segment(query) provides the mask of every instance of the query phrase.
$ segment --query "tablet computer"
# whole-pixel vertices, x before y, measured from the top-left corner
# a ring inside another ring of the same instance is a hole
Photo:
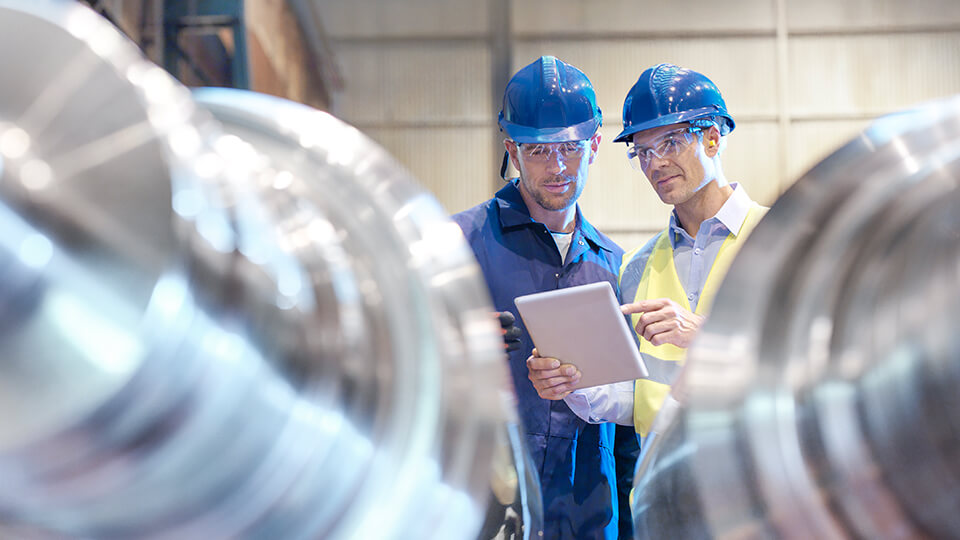
[[[583,388],[645,377],[647,372],[631,330],[622,312],[610,284],[605,281],[595,283],[522,296],[514,300],[525,326],[541,356],[557,358],[562,362],[576,365],[583,375],[574,388]]]

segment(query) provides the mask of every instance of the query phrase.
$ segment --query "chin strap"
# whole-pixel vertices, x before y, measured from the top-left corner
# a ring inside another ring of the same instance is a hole
[[[504,155],[500,169],[500,176],[504,181],[508,181],[505,175],[507,169],[508,161],[508,153],[505,149]]]

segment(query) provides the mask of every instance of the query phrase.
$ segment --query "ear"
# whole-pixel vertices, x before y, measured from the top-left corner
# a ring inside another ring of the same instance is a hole
[[[516,170],[519,172],[520,168],[517,151],[518,151],[517,143],[509,139],[503,139],[504,146],[510,157],[511,162]]]
[[[703,139],[704,149],[707,157],[712,158],[716,156],[719,151],[720,133],[719,129],[715,126],[711,126],[709,129],[703,132]]]
[[[594,161],[599,148],[600,143],[602,139],[602,134],[598,131],[592,136],[590,144],[591,153],[590,155],[589,164],[592,164]]]

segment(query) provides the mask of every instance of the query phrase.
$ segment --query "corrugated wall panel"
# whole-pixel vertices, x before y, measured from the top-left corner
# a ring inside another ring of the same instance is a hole
[[[390,112],[389,119],[412,122],[448,122],[467,121],[492,123],[490,76],[490,53],[486,43],[449,43],[440,48],[424,45],[395,46],[386,51],[385,80],[385,91]]]
[[[787,4],[787,26],[790,31],[805,30],[844,30],[870,28],[891,28],[932,25],[955,24],[960,20],[960,3],[956,0],[825,0],[790,0]]]
[[[382,145],[417,178],[421,184],[435,195],[448,212],[454,213],[478,204],[492,196],[491,179],[496,179],[495,165],[491,162],[492,142],[489,128],[416,128],[394,129],[366,129],[365,133]]]
[[[807,115],[880,115],[923,101],[960,92],[960,31],[915,34],[825,36],[798,37],[790,39],[790,116]]]
[[[790,127],[791,152],[789,156],[788,167],[788,175],[792,183],[811,168],[829,155],[869,125],[870,120],[835,120],[794,122]]]
[[[928,99],[960,92],[960,2],[953,0],[786,0],[787,90],[783,104],[779,100],[775,1],[753,0],[717,5],[706,0],[686,0],[683,5],[625,0],[516,0],[509,2],[512,25],[506,45],[511,61],[511,73],[543,54],[553,54],[582,68],[595,84],[605,117],[604,141],[581,202],[591,220],[630,247],[664,225],[669,208],[660,202],[644,178],[627,166],[622,146],[611,142],[620,129],[620,111],[624,96],[643,68],[666,60],[704,72],[718,84],[737,123],[723,160],[728,180],[742,182],[754,198],[768,204],[803,172],[875,117]],[[502,88],[491,89],[497,67],[489,39],[490,2],[474,0],[322,0],[324,18],[347,83],[336,113],[377,138],[432,190],[451,212],[485,200],[497,186],[498,154],[495,119]]]
[[[694,33],[698,31],[737,30],[771,30],[775,27],[774,2],[767,0],[741,0],[719,4],[712,0],[685,0],[681,3],[628,0],[520,0],[512,2],[512,12],[514,31],[521,34],[539,35],[562,32],[673,32]],[[682,10],[682,16],[678,16],[678,10]]]
[[[348,121],[363,125],[382,123],[438,123],[446,125],[486,123],[492,126],[495,121],[490,86],[490,53],[486,43],[462,42],[445,43],[442,48],[432,43],[413,42],[395,44],[388,48],[372,43],[341,43],[337,52],[344,61],[344,78],[347,89],[340,104],[339,114]]]
[[[774,122],[742,122],[728,135],[727,146],[722,157],[725,176],[729,182],[742,183],[750,196],[759,203],[767,205],[771,204],[781,192],[781,182],[778,164],[778,153],[779,138],[778,125]]]
[[[606,234],[626,251],[630,251],[645,244],[650,239],[655,235],[657,231],[650,232],[646,231],[627,232],[617,231],[611,231]]]
[[[321,4],[325,28],[329,35],[335,38],[352,37],[376,38],[410,36],[443,36],[484,35],[488,32],[489,20],[487,2],[471,0],[319,0]]]
[[[581,199],[581,207],[593,224],[602,230],[612,229],[621,230],[634,229],[651,230],[662,226],[668,213],[666,208],[660,201],[644,176],[630,167],[625,155],[625,145],[612,143],[613,139],[620,130],[619,124],[601,128],[603,140],[594,163],[591,167],[589,180]]]
[[[374,44],[338,44],[335,48],[341,66],[345,90],[339,98],[336,113],[346,121],[360,125],[385,122],[387,117],[385,87],[383,80],[385,54],[382,48]]]

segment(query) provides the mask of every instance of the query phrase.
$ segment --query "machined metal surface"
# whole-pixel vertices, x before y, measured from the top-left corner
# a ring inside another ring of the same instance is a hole
[[[741,250],[716,298],[712,314],[689,354],[690,403],[646,453],[638,469],[634,518],[639,538],[960,538],[960,452],[960,418],[956,388],[960,380],[960,335],[955,331],[960,309],[960,96],[884,117],[806,174],[778,200]]]
[[[72,2],[0,2],[0,65],[8,82],[0,91],[0,353],[0,485],[0,529],[26,535],[122,538],[475,538],[487,510],[495,450],[515,426],[501,346],[482,278],[456,225],[390,156],[357,130],[324,113],[264,95],[212,90],[195,98],[90,10]],[[507,460],[499,490],[529,496],[532,488],[519,460]]]
[[[465,519],[476,516],[452,506],[450,480],[480,489],[461,502],[483,510],[489,497],[492,506],[515,507],[517,515],[500,517],[524,525],[516,530],[517,538],[528,538],[542,520],[536,476],[526,467],[527,452],[515,432],[519,427],[509,393],[500,391],[502,380],[477,376],[500,376],[499,369],[478,370],[475,350],[482,350],[501,367],[499,355],[472,342],[483,338],[491,320],[483,282],[459,231],[435,200],[406,178],[406,172],[359,132],[327,114],[291,102],[256,93],[224,89],[202,89],[195,92],[197,102],[212,112],[227,134],[257,150],[257,199],[263,203],[269,222],[277,223],[286,244],[310,233],[323,250],[297,257],[316,268],[308,271],[315,287],[329,286],[318,315],[330,339],[316,342],[322,348],[311,353],[327,358],[325,379],[339,385],[330,391],[346,398],[340,408],[355,423],[383,423],[377,446],[424,445],[416,437],[437,438],[437,432],[417,433],[418,423],[440,432],[452,448],[439,478],[434,456],[427,463],[361,460],[363,475],[352,484],[322,483],[326,510],[339,515],[336,499],[350,504],[347,524],[363,536],[376,536],[386,530],[404,530],[403,537],[461,537],[475,526]],[[385,485],[405,486],[403,497],[383,489]],[[492,472],[477,465],[492,462]],[[440,406],[424,411],[424,402]],[[335,459],[325,469],[337,470]],[[379,334],[389,339],[370,340]]]

